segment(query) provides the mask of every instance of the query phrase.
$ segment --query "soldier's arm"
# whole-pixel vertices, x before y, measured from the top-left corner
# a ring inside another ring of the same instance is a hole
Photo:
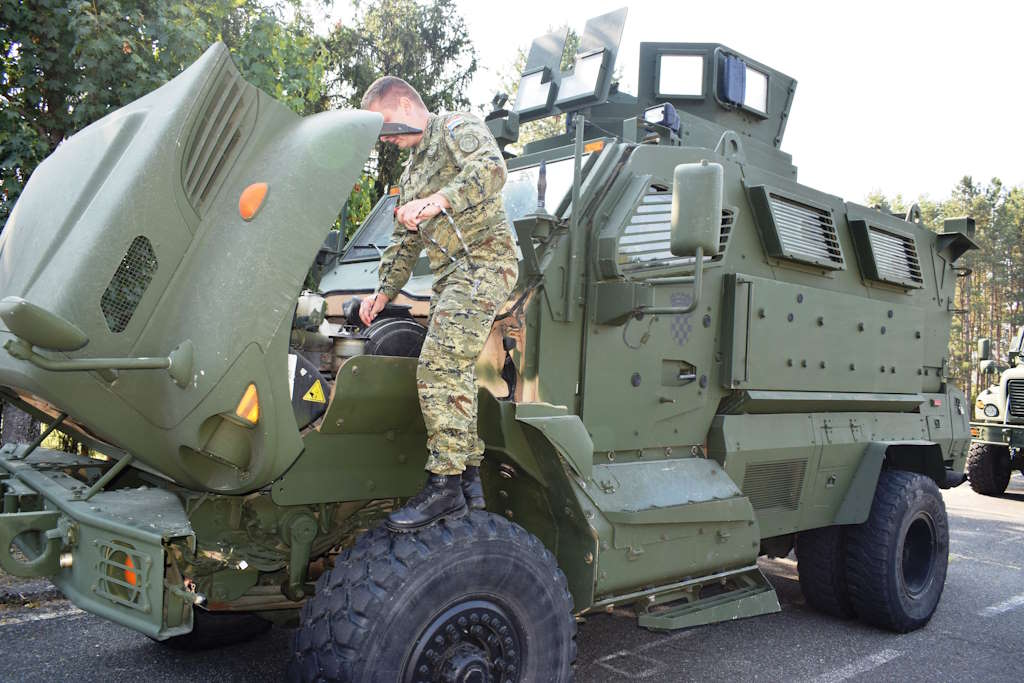
[[[400,290],[408,281],[420,251],[418,235],[409,231],[396,220],[395,227],[389,246],[383,251],[379,271],[379,291],[385,295],[390,300],[394,300]]]
[[[448,200],[453,213],[459,213],[478,204],[501,191],[506,179],[507,171],[503,157],[494,138],[484,124],[477,118],[459,113],[460,120],[454,126],[446,125],[443,131],[444,140],[460,168],[456,177],[438,192]]]

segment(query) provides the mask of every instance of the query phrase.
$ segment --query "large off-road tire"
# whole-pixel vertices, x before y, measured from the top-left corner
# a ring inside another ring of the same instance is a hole
[[[868,519],[863,524],[847,527],[847,582],[854,611],[861,620],[876,626],[898,632],[908,632],[922,627],[929,621],[942,594],[947,570],[949,543],[948,519],[940,491],[932,479],[916,473],[889,470],[881,472]]]
[[[551,554],[536,537],[502,517],[475,510],[468,515],[409,534],[392,534],[382,527],[366,533],[338,557],[335,567],[319,579],[315,596],[303,607],[288,672],[290,680],[366,683],[439,681],[563,682],[572,680],[572,664],[576,656],[576,626],[566,580]]]
[[[1001,495],[1007,488],[1011,474],[1011,460],[1008,446],[986,443],[974,442],[970,447],[966,467],[971,489],[980,494],[994,496]]]
[[[211,612],[196,608],[193,615],[193,630],[187,634],[173,637],[159,642],[169,648],[184,651],[199,651],[228,646],[248,641],[268,631],[272,626],[271,622],[253,614],[225,612]]]
[[[796,548],[800,586],[807,604],[821,612],[844,619],[849,619],[855,616],[846,579],[846,539],[845,528],[841,526],[830,526],[801,532],[797,537]]]

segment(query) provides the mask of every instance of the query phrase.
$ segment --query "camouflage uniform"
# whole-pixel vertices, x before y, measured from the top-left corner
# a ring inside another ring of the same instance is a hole
[[[384,251],[380,269],[380,290],[392,300],[407,281],[422,249],[426,248],[434,278],[428,330],[417,367],[417,383],[421,409],[426,425],[429,457],[426,468],[434,474],[458,474],[468,465],[480,465],[485,445],[477,433],[477,405],[476,364],[500,306],[505,303],[516,282],[518,267],[512,234],[504,210],[501,193],[507,173],[501,152],[483,122],[465,112],[441,115],[431,114],[420,143],[413,149],[400,181],[399,205],[440,192],[452,206],[449,211],[463,239],[442,214],[420,224],[418,232],[411,232],[397,222],[390,246]]]

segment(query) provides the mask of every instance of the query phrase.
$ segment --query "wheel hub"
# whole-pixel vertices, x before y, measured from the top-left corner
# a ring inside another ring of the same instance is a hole
[[[406,664],[404,682],[409,683],[431,683],[435,681],[446,683],[517,683],[520,679],[523,637],[519,625],[502,607],[489,600],[472,600],[459,603],[449,608],[432,620],[416,640],[417,645]]]
[[[934,557],[937,545],[935,532],[930,519],[926,515],[922,515],[913,520],[908,529],[904,538],[902,557],[902,576],[904,584],[909,594],[913,596],[921,594],[929,585],[933,573]]]

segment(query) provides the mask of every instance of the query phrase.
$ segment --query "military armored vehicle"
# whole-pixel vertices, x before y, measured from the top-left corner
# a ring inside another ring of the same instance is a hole
[[[382,120],[371,112],[333,111],[302,119],[243,81],[221,44],[168,84],[67,139],[33,174],[0,238],[0,384],[7,399],[108,456],[88,458],[47,450],[38,441],[0,449],[0,567],[12,574],[49,577],[77,606],[163,641],[192,647],[240,635],[239,620],[299,621],[290,673],[305,680],[563,681],[572,678],[577,617],[631,605],[642,628],[675,629],[779,611],[779,602],[756,561],[795,552],[807,601],[824,611],[901,632],[926,625],[944,590],[949,536],[940,489],[961,483],[969,438],[966,399],[944,376],[957,258],[974,244],[962,231],[940,233],[797,183],[797,169],[781,146],[796,83],[788,76],[721,44],[641,43],[637,95],[620,92],[612,82],[624,11],[588,21],[573,70],[559,71],[565,34],[548,34],[533,42],[515,101],[486,117],[500,144],[510,146],[523,122],[565,113],[568,130],[509,155],[505,200],[521,253],[519,281],[480,360],[480,433],[488,445],[482,469],[488,508],[411,534],[391,535],[378,522],[424,482],[425,440],[415,387],[415,355],[428,305],[424,268],[384,316],[366,330],[350,315],[358,297],[375,288],[378,253],[390,233],[394,198],[386,196],[341,254],[318,250],[375,142]],[[300,292],[314,260],[319,291]]]
[[[983,376],[997,375],[997,383],[981,391],[977,396],[971,430],[972,439],[967,462],[967,472],[972,489],[981,494],[994,496],[1002,494],[1006,490],[1013,470],[1024,472],[1024,421],[1024,367],[1021,363],[1022,345],[1024,338],[1024,326],[1017,331],[1008,350],[1009,367],[1000,369],[992,355],[990,339],[981,339],[978,343],[978,358]]]

